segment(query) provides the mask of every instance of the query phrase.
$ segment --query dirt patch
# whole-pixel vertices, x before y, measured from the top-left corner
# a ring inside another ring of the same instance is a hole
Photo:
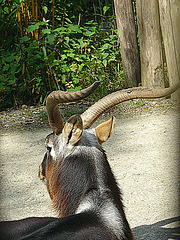
[[[180,190],[179,181],[179,171],[180,167],[179,150],[180,143],[179,134],[179,108],[169,100],[147,101],[142,102],[134,101],[122,104],[104,115],[96,124],[101,122],[112,114],[116,116],[116,123],[115,132],[104,146],[107,153],[110,164],[116,176],[123,193],[124,204],[126,208],[126,214],[137,240],[159,240],[178,239],[179,229],[177,225],[179,219],[179,194]],[[44,144],[44,139],[52,130],[43,123],[37,126],[32,125],[26,129],[26,125],[21,124],[19,127],[12,126],[4,120],[4,116],[8,113],[1,113],[1,132],[0,136],[1,144],[0,178],[1,182],[1,187],[0,191],[1,201],[0,207],[1,215],[1,220],[10,220],[33,216],[56,216],[51,207],[50,200],[46,188],[38,178],[38,167],[42,160],[45,151]]]
[[[47,114],[45,106],[38,106],[40,107],[22,105],[22,106],[19,110],[9,109],[10,110],[0,112],[0,129],[8,131],[9,130],[33,130],[38,128],[47,127],[49,126],[48,121]],[[137,115],[147,113],[151,113],[152,111],[161,112],[165,112],[171,109],[178,109],[178,105],[177,107],[170,99],[161,99],[157,100],[131,100],[120,104],[112,109],[108,111],[102,116],[108,116],[112,114],[116,116],[116,115],[124,117],[130,115]],[[94,103],[84,102],[79,102],[77,103],[72,103],[62,104],[59,106],[63,119],[66,121],[68,117],[72,116],[74,114],[80,114],[85,111],[85,110]]]

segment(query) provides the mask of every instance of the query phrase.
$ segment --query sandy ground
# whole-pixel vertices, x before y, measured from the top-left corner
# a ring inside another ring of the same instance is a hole
[[[179,130],[179,115],[177,109],[169,109],[161,112],[154,111],[136,115],[129,114],[124,117],[116,115],[116,125],[114,134],[111,137],[104,145],[111,166],[117,178],[122,191],[127,218],[133,230],[134,234],[136,240],[164,240],[179,239],[180,235],[178,222],[180,221],[179,204],[180,183],[179,172],[180,167],[179,150],[180,145]],[[0,134],[1,148],[0,171],[0,179],[1,183],[0,194],[1,198],[0,209],[1,220],[11,220],[34,216],[57,216],[51,207],[51,203],[45,185],[38,178],[38,167],[42,160],[45,152],[44,141],[44,137],[51,132],[50,128],[43,128],[38,130],[8,131],[3,130]]]

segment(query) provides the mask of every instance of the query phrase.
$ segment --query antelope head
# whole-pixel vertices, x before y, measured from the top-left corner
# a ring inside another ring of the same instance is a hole
[[[47,136],[45,142],[47,151],[39,168],[39,178],[46,180],[46,184],[51,198],[55,205],[56,210],[61,208],[57,200],[56,188],[54,185],[54,176],[58,176],[58,170],[63,163],[64,159],[71,155],[77,149],[82,147],[91,148],[102,150],[101,145],[104,142],[110,137],[113,131],[115,123],[115,119],[113,116],[107,121],[99,125],[93,129],[89,129],[101,114],[102,115],[107,110],[120,103],[131,99],[144,98],[160,98],[169,95],[179,88],[179,84],[173,86],[169,88],[161,89],[152,89],[140,87],[118,91],[107,96],[101,99],[89,108],[81,115],[74,115],[64,124],[58,108],[58,104],[77,101],[83,99],[91,94],[98,87],[100,82],[97,81],[89,87],[80,91],[72,92],[55,91],[49,94],[46,101],[46,106],[49,123],[53,131],[54,132]]]

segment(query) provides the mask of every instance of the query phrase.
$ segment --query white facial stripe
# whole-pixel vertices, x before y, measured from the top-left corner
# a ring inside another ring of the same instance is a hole
[[[50,156],[53,157],[54,160],[56,157],[55,151],[53,147],[51,147]]]
[[[50,149],[49,155],[54,158],[52,159],[55,159],[56,155],[53,144],[49,142],[47,143],[46,144],[46,148],[50,148]]]

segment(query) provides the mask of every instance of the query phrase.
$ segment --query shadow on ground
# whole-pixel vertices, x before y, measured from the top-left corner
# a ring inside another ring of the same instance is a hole
[[[180,216],[178,217],[176,217],[168,219],[163,220],[158,222],[151,225],[144,225],[133,228],[133,232],[135,240],[171,240],[169,239],[173,240],[180,239],[180,226],[177,226],[178,221],[180,221]],[[166,225],[171,225],[176,225],[174,228],[173,226],[171,227]]]

